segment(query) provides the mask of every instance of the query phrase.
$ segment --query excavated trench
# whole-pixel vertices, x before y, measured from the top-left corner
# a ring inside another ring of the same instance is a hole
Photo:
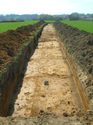
[[[61,44],[55,29],[52,24],[48,24],[43,30],[42,34],[39,40],[38,46],[33,55],[28,63],[27,69],[24,77],[22,85],[19,84],[19,85],[15,92],[11,101],[10,107],[8,112],[9,116],[11,113],[13,117],[20,117],[18,116],[25,117],[29,117],[38,116],[39,114],[46,113],[51,113],[58,116],[72,116],[78,113],[78,112],[82,112],[88,108],[85,104],[84,106],[82,99],[81,94],[76,83],[74,83],[78,81],[76,80],[75,82],[74,74],[71,70],[70,65],[72,65],[73,64],[68,64],[67,58],[69,58],[65,56],[65,53],[63,45]],[[14,103],[13,99],[14,101],[16,97],[16,101]],[[12,105],[14,105],[14,109],[13,107]],[[20,91],[20,92],[17,91],[21,90]]]
[[[8,116],[10,115],[18,117],[18,116],[25,117],[38,116],[38,114],[47,113],[51,113],[57,115],[62,115],[66,116],[75,114],[80,111],[83,111],[82,101],[81,100],[77,90],[74,85],[74,81],[72,76],[73,76],[69,69],[69,67],[64,54],[61,49],[62,49],[62,45],[60,46],[59,40],[53,25],[48,24],[44,29],[40,39],[39,38],[39,43],[37,48],[33,56],[31,57],[27,67],[27,72],[26,70],[25,76],[23,80],[23,83],[18,84],[17,88],[12,96],[11,103],[10,103],[7,115]]]

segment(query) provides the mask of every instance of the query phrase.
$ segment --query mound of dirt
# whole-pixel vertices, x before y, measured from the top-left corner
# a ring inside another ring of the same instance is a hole
[[[1,33],[0,36],[0,71],[7,63],[11,62],[13,57],[17,55],[16,54],[18,53],[18,51],[23,45],[25,43],[29,40],[29,36],[31,36],[31,32],[32,33],[38,28],[45,23],[42,21],[39,22],[33,25],[24,26],[19,28],[15,30],[11,30],[4,33]]]
[[[89,99],[92,99],[93,97],[93,33],[89,33],[84,31],[80,31],[79,29],[73,28],[72,27],[67,25],[60,22],[56,22],[54,25],[58,32],[67,49],[70,54],[74,59],[76,63],[77,64],[78,64],[81,69],[83,73],[87,75],[87,78],[86,79],[82,81],[82,85],[83,83],[85,87],[89,97]]]
[[[5,33],[0,34],[0,116],[7,116],[7,114],[11,98],[16,89],[16,86],[20,84],[21,86],[26,69],[27,65],[30,58],[33,54],[38,44],[38,40],[42,32],[43,28],[45,25],[46,24],[42,21],[36,24],[23,27],[19,28],[14,31],[15,30],[11,30]]]

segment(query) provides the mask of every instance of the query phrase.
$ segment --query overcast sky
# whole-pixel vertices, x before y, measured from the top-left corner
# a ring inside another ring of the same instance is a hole
[[[69,14],[73,12],[88,13],[93,13],[93,0],[0,0],[0,14],[37,14],[35,13],[40,14]]]

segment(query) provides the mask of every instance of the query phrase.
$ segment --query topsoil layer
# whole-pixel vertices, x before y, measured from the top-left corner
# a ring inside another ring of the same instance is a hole
[[[29,40],[29,35],[30,37],[32,32],[33,34],[33,30],[34,31],[43,24],[45,23],[42,21],[39,22],[33,25],[24,26],[19,28],[15,30],[11,30],[4,33],[1,33],[0,36],[0,70],[4,68],[7,63],[11,62],[14,56],[16,56],[17,53],[18,55],[18,51],[24,44],[25,43]]]

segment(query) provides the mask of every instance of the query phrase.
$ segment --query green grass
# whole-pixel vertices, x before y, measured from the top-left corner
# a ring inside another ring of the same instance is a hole
[[[37,21],[26,21],[22,22],[8,22],[0,23],[0,33],[5,32],[9,30],[13,30],[19,27],[24,26],[31,24],[35,24]]]
[[[69,25],[73,27],[75,27],[81,30],[82,30],[93,33],[93,21],[86,21],[80,20],[76,21],[64,20],[62,22]]]

